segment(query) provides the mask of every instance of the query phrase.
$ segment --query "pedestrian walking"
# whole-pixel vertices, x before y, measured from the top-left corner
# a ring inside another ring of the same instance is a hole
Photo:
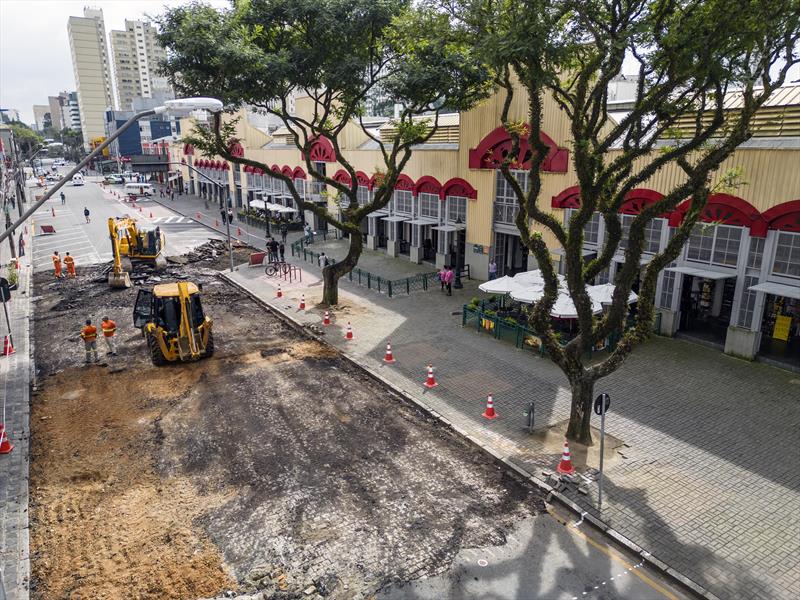
[[[97,345],[96,341],[97,337],[97,331],[96,327],[92,325],[92,321],[87,319],[84,326],[81,331],[80,337],[83,339],[85,348],[85,363],[87,364],[91,362],[92,355],[93,355],[95,363],[99,361],[97,351]]]
[[[19,237],[18,242],[18,255],[20,258],[24,256],[25,256],[25,242],[22,233]]]
[[[173,189],[170,193],[170,197],[171,201],[174,201],[175,197],[175,193]]]
[[[279,244],[274,238],[270,238],[269,245],[269,252],[274,262],[278,262],[278,256]]]
[[[229,224],[232,224],[233,222],[233,216],[234,218],[233,212],[231,208],[228,208],[227,213],[228,220]]]
[[[83,214],[84,214],[86,223],[90,223],[90,212],[88,208],[89,207],[84,207]]]
[[[494,259],[491,259],[489,263],[488,270],[488,279],[491,280],[495,279],[497,276],[497,265]]]
[[[437,276],[440,281],[440,291],[444,291],[445,290],[446,282],[446,277],[447,267],[446,265],[442,267],[442,269],[438,272]]]
[[[159,191],[160,193],[160,198],[164,198],[164,189],[162,188],[161,187]]]
[[[102,318],[101,327],[106,345],[108,349],[107,355],[117,356],[117,347],[115,335],[116,331],[116,326],[115,322],[106,316]]]
[[[445,273],[445,279],[447,291],[447,296],[452,296],[452,283],[454,276],[454,271],[449,267],[445,267],[446,272]]]
[[[280,260],[281,262],[285,262],[285,246],[284,242],[279,243],[279,248]]]
[[[306,245],[313,243],[313,232],[312,228],[310,224],[307,224],[304,229],[305,237],[305,241]]]
[[[52,258],[53,263],[54,267],[54,276],[58,279],[63,277],[62,272],[62,262],[60,257],[58,251],[54,251]]]
[[[280,232],[283,245],[284,244],[285,244],[287,240],[288,230],[288,226],[286,223],[282,223],[280,227]]]
[[[76,277],[75,264],[74,259],[67,251],[63,260],[66,267],[67,275],[70,277]]]
[[[321,269],[324,269],[329,263],[328,259],[324,252],[321,252],[318,258],[318,264]]]
[[[66,197],[64,192],[62,191],[60,194],[61,204],[64,205],[65,205],[65,201]]]

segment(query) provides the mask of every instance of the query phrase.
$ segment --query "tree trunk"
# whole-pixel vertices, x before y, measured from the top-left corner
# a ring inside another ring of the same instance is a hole
[[[577,378],[571,383],[572,401],[570,419],[566,437],[570,440],[589,446],[593,444],[591,433],[591,418],[593,401],[594,385],[595,381],[585,376]]]
[[[357,264],[363,249],[363,243],[360,231],[355,232],[350,232],[350,243],[347,256],[342,260],[333,264],[323,268],[323,296],[322,303],[329,306],[333,306],[338,304],[338,282],[340,278],[350,272]]]

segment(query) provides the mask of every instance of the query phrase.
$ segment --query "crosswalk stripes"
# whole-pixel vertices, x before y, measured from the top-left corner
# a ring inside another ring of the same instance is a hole
[[[155,224],[178,224],[176,223],[194,224],[195,222],[193,218],[177,215],[179,216],[174,216],[158,217],[154,218],[151,222]]]

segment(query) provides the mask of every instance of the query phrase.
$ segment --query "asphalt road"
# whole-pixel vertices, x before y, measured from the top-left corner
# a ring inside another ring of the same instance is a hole
[[[33,245],[34,259],[34,270],[39,271],[52,269],[51,255],[56,249],[62,257],[68,252],[75,258],[76,266],[109,261],[112,257],[107,224],[107,218],[131,215],[144,225],[158,225],[166,236],[166,255],[183,254],[212,238],[221,238],[221,236],[189,218],[177,214],[153,201],[147,200],[137,203],[135,208],[110,192],[122,193],[123,185],[109,186],[106,192],[100,187],[98,177],[89,177],[84,186],[74,186],[69,182],[62,189],[66,197],[63,205],[60,199],[60,192],[50,199],[34,214],[32,222],[28,224],[29,231],[33,226],[35,238]],[[45,193],[45,188],[31,187],[28,193],[32,197]],[[42,233],[41,225],[52,225],[57,233],[48,235]],[[83,212],[86,207],[90,212],[90,222],[86,222]]]
[[[503,546],[488,547],[462,550],[456,557],[450,569],[439,576],[385,589],[377,598],[383,600],[589,600],[681,600],[692,598],[658,573],[643,564],[640,558],[609,544],[600,533],[583,523],[576,526],[577,519],[567,520],[567,511],[551,508],[551,513],[528,519],[519,524]]]

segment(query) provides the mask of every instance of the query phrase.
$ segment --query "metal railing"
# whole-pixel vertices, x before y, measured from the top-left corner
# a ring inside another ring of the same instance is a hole
[[[346,276],[347,280],[360,286],[386,294],[391,297],[401,294],[409,294],[419,291],[426,291],[439,281],[437,272],[423,273],[403,278],[391,279],[375,274],[355,266]],[[290,245],[291,254],[318,266],[320,254],[308,249],[301,239]],[[326,257],[331,264],[335,264],[336,260],[332,257]]]

